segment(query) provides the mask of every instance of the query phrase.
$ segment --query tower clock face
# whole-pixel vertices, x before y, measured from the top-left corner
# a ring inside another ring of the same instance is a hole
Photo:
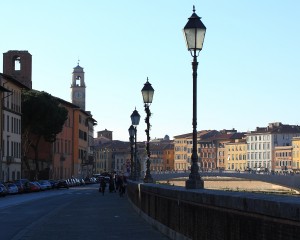
[[[78,91],[74,93],[74,97],[77,99],[82,99],[83,97],[83,93],[82,92],[78,92]]]

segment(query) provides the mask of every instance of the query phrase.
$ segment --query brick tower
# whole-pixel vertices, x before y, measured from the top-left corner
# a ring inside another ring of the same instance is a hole
[[[32,89],[32,55],[27,51],[10,50],[9,52],[3,53],[3,73],[11,76],[29,88]]]

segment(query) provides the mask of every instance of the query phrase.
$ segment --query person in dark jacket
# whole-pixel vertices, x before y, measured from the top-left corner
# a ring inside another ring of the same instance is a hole
[[[109,180],[109,192],[111,193],[116,191],[115,188],[115,182],[112,176],[111,176]]]
[[[119,174],[116,178],[116,190],[119,191],[120,191],[122,183],[121,175],[120,177]]]
[[[100,183],[99,192],[103,192],[102,193],[103,196],[105,191],[106,186],[106,182],[105,182],[104,178],[101,178]]]
[[[119,186],[119,192],[121,198],[124,194],[125,194],[127,185],[127,180],[125,176],[120,176],[119,184],[120,188]]]
[[[123,177],[122,176],[118,176],[117,181],[117,185],[116,183],[117,187],[117,188],[119,192],[120,198],[123,194]]]
[[[123,180],[122,178],[123,182],[122,189],[122,194],[123,196],[126,192],[127,184],[127,180],[126,176],[123,176]]]

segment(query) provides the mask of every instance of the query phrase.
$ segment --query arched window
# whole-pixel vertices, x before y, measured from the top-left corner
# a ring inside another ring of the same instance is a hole
[[[20,71],[21,69],[21,60],[19,56],[16,56],[13,58],[14,62],[14,70],[16,71]]]
[[[76,76],[76,86],[81,86],[81,77],[80,76]]]

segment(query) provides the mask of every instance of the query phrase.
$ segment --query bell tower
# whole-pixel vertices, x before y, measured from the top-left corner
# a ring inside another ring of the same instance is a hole
[[[86,89],[84,78],[84,73],[83,68],[79,66],[79,60],[77,66],[73,68],[72,78],[71,91],[71,95],[72,103],[78,106],[83,110],[85,110],[85,95],[85,87]]]
[[[32,89],[32,55],[27,51],[10,50],[9,52],[3,53],[3,73],[9,75],[13,77],[24,85],[31,89]]]

